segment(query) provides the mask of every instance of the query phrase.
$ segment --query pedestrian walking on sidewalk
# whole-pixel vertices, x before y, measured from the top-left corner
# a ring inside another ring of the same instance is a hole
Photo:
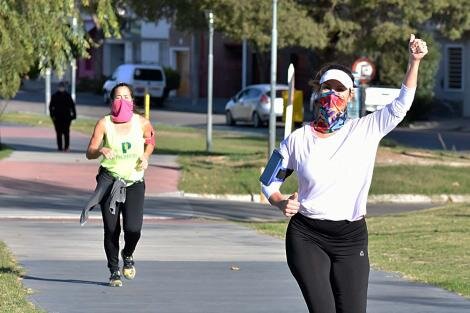
[[[70,127],[72,120],[76,119],[76,111],[75,104],[70,94],[66,91],[65,87],[65,83],[60,82],[58,86],[58,90],[52,95],[49,107],[50,116],[53,122],[56,134],[57,142],[57,146],[59,151],[69,151],[70,137]]]
[[[291,217],[286,233],[286,253],[288,265],[300,288],[310,313],[366,313],[369,271],[368,246],[368,234],[365,220],[367,196],[371,182],[377,148],[380,140],[400,123],[411,106],[417,85],[418,70],[421,59],[427,54],[427,43],[411,34],[409,42],[409,61],[399,96],[382,109],[360,118],[347,119],[347,103],[353,98],[354,78],[349,68],[339,65],[329,65],[322,68],[315,78],[316,83],[315,114],[311,124],[298,129],[281,142],[279,151],[283,157],[281,169],[274,177],[273,182],[263,186],[263,192],[273,206],[278,207],[286,217]],[[281,194],[279,189],[286,176],[293,171],[297,171],[299,191],[289,196]]]
[[[143,211],[145,187],[144,172],[148,166],[148,160],[154,149],[155,143],[154,130],[149,120],[133,112],[134,104],[133,92],[130,86],[124,83],[119,83],[111,90],[111,114],[103,117],[97,122],[86,153],[88,159],[102,158],[97,178],[97,186],[93,196],[82,213],[81,220],[82,226],[86,221],[89,212],[95,205],[100,204],[101,208],[104,228],[104,247],[111,276],[109,282],[110,286],[117,287],[122,286],[121,273],[119,269],[119,240],[121,231],[120,216],[122,214],[125,245],[120,254],[123,260],[122,275],[128,279],[134,279],[136,272],[133,256],[134,251],[141,235],[143,220]]]

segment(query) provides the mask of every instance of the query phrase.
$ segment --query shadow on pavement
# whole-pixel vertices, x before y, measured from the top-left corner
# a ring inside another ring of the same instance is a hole
[[[40,146],[29,145],[21,144],[13,144],[9,143],[8,146],[12,149],[16,151],[36,152],[57,152],[57,149],[55,148]]]
[[[92,190],[89,192],[84,192],[83,190],[79,189],[52,184],[43,182],[25,180],[12,178],[10,177],[0,176],[0,194],[28,195],[53,196],[78,196],[76,195],[85,196],[83,195],[91,196]],[[1,203],[4,205],[6,203]]]
[[[46,278],[36,277],[27,275],[22,277],[23,279],[28,280],[44,281],[51,282],[61,282],[78,284],[82,284],[95,285],[104,286],[108,287],[108,283],[104,282],[89,281],[85,280],[67,279],[62,279]]]
[[[21,144],[11,143],[6,144],[12,149],[15,151],[32,152],[53,152],[62,153],[61,151],[57,151],[57,149],[56,148],[37,145]],[[85,155],[86,151],[85,149],[81,149],[71,148],[68,152],[79,153]]]

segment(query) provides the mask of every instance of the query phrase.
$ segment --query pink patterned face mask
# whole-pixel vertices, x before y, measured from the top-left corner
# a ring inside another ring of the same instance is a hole
[[[115,99],[112,104],[111,111],[111,117],[113,122],[120,123],[129,122],[133,115],[133,101],[131,101],[124,99]]]
[[[322,94],[316,101],[319,106],[317,115],[314,119],[313,124],[313,128],[317,131],[321,133],[332,133],[340,129],[345,123],[348,117],[347,112],[347,101],[337,95],[334,91],[330,91]]]

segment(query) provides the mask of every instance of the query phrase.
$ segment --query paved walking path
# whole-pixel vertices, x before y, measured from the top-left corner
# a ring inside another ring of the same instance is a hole
[[[170,214],[163,208],[150,208],[144,226],[142,238],[135,253],[137,276],[134,281],[125,281],[123,288],[111,288],[106,286],[108,276],[102,244],[102,227],[99,219],[93,219],[82,228],[78,223],[79,205],[71,203],[81,200],[85,202],[94,186],[97,162],[84,160],[84,151],[89,138],[72,132],[72,153],[56,153],[53,129],[1,125],[2,141],[16,149],[10,158],[0,161],[0,210],[8,214],[0,214],[0,240],[5,242],[26,270],[23,284],[34,291],[30,300],[48,312],[109,312],[210,313],[307,312],[299,290],[286,265],[282,240],[263,235],[241,225],[221,220],[224,215],[229,219],[241,219],[235,212],[237,205],[221,202],[218,220],[199,219],[195,217],[214,214],[187,202],[179,212]],[[373,270],[370,278],[368,312],[379,313],[409,312],[420,313],[461,313],[470,311],[470,301],[441,289],[406,281],[396,275]],[[178,168],[171,156],[165,157],[156,156],[147,174],[147,191],[151,195],[149,205],[154,205],[156,196],[177,192]],[[8,215],[23,214],[26,210],[31,218],[9,220]],[[259,211],[269,215],[268,207],[259,205]],[[66,218],[71,214],[77,216],[76,222]],[[49,216],[40,221],[39,216]]]

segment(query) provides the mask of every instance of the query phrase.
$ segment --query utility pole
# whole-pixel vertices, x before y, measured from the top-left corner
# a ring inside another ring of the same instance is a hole
[[[213,21],[214,17],[212,12],[208,12],[209,26],[209,40],[208,63],[208,72],[207,107],[207,133],[206,152],[212,152],[212,109],[213,77],[213,34],[214,30],[213,25]]]
[[[276,131],[276,120],[275,109],[276,87],[277,65],[277,0],[272,0],[272,32],[271,55],[271,102],[269,124],[269,145],[268,156],[270,156],[275,147]]]

